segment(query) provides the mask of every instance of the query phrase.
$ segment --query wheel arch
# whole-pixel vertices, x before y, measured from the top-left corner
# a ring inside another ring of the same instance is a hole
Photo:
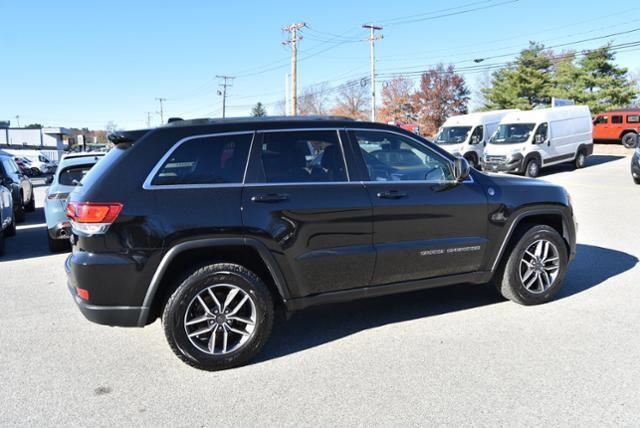
[[[626,134],[631,133],[636,134],[639,132],[635,129],[631,128],[625,128],[620,132],[619,139],[622,139]]]
[[[238,263],[257,274],[274,294],[275,303],[284,305],[290,296],[283,274],[269,250],[260,242],[251,238],[211,238],[193,240],[178,244],[170,248],[163,257],[147,289],[138,322],[138,326],[143,326],[155,320],[161,312],[163,304],[168,298],[175,288],[176,281],[185,275],[190,268],[212,262]]]
[[[555,229],[561,236],[567,248],[567,254],[571,255],[572,249],[572,237],[567,218],[562,209],[546,208],[542,209],[528,210],[519,214],[512,220],[504,237],[498,252],[491,265],[491,271],[495,273],[499,266],[508,254],[508,249],[513,246],[515,241],[519,235],[519,231],[535,225],[546,225]]]

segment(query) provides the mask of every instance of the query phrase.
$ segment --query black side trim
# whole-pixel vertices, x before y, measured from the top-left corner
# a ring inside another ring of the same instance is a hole
[[[489,281],[492,273],[483,271],[471,273],[445,276],[436,278],[397,283],[331,292],[300,298],[292,299],[285,302],[288,311],[297,311],[311,306],[352,301],[370,297],[375,297],[432,288],[464,283],[479,284],[485,283]]]
[[[556,162],[564,160],[568,160],[576,158],[575,157],[575,153],[572,153],[568,154],[554,157],[548,158],[543,161],[543,164],[547,164]]]
[[[178,255],[184,251],[196,248],[232,246],[247,246],[256,250],[259,254],[274,279],[275,284],[285,304],[290,295],[283,276],[275,260],[267,248],[260,241],[250,238],[213,238],[211,239],[202,239],[184,242],[176,245],[170,249],[164,256],[157,269],[150,283],[145,296],[137,325],[142,327],[146,324],[152,304],[158,288],[165,273],[172,260]]]

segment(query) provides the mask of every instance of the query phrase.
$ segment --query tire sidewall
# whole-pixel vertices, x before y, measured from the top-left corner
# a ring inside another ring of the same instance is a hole
[[[582,150],[580,151],[579,151],[576,157],[576,159],[575,166],[578,168],[582,168],[585,166],[586,160],[586,156]]]
[[[505,273],[508,275],[507,279],[511,285],[512,290],[518,297],[521,302],[526,305],[533,305],[547,302],[552,299],[562,286],[567,271],[568,263],[568,258],[566,246],[561,236],[554,230],[549,227],[539,226],[531,229],[524,234],[514,249],[509,261],[510,265]],[[519,266],[525,251],[531,244],[540,239],[544,239],[553,243],[558,250],[560,261],[560,270],[552,286],[543,293],[532,293],[525,288],[520,278],[519,270]]]
[[[182,282],[171,298],[164,311],[163,322],[167,338],[189,363],[197,367],[212,370],[224,369],[241,365],[257,354],[265,343],[266,337],[270,332],[273,319],[273,311],[266,286],[258,278],[245,275],[239,272],[231,272],[227,269],[218,268],[214,265],[199,270]],[[184,318],[186,310],[196,294],[200,292],[207,287],[220,283],[233,284],[248,293],[256,308],[256,326],[252,336],[241,348],[224,355],[213,355],[203,352],[191,343],[184,328]]]
[[[622,143],[625,148],[635,148],[636,145],[635,140],[635,134],[631,132],[626,134],[622,137]]]
[[[540,170],[540,162],[535,158],[531,158],[526,164],[525,171],[525,175],[528,177],[535,178],[539,176]],[[532,174],[531,169],[532,164],[536,166]]]

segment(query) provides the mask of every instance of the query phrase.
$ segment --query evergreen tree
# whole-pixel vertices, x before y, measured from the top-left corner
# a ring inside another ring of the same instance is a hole
[[[515,61],[505,67],[494,72],[491,86],[483,90],[486,101],[485,108],[490,109],[501,109],[510,108],[531,109],[536,106],[550,103],[551,94],[553,86],[552,81],[553,62],[549,53],[544,50],[544,46],[531,41],[529,47],[523,50]]]
[[[256,117],[263,117],[268,115],[264,106],[261,102],[257,102],[255,106],[252,108],[251,112],[251,116]]]

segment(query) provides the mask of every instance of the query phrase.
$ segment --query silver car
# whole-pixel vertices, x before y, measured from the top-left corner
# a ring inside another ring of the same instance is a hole
[[[69,239],[70,233],[70,225],[69,220],[66,215],[66,207],[69,194],[80,182],[84,176],[104,155],[104,153],[78,153],[63,156],[54,174],[48,181],[50,185],[46,195],[44,209],[48,232],[47,235],[49,248],[51,252],[67,251],[70,247]]]

